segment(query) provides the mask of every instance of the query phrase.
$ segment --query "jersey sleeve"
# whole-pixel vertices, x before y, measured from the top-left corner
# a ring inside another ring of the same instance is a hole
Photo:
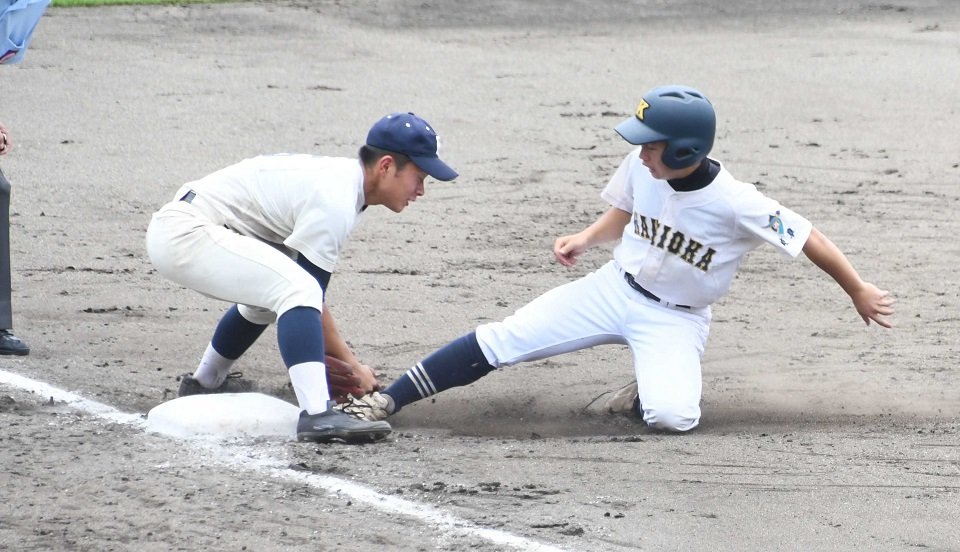
[[[329,273],[333,273],[341,251],[351,227],[350,221],[344,219],[342,213],[332,209],[311,208],[300,214],[297,218],[292,232],[284,241],[284,245],[298,252],[314,265]]]
[[[611,205],[628,213],[632,213],[634,209],[633,191],[631,180],[629,177],[633,160],[638,158],[637,152],[630,152],[632,153],[625,157],[618,168],[609,181],[607,185],[601,193],[601,197]]]
[[[340,249],[333,240],[322,234],[328,234],[326,227],[319,231],[309,231],[309,237],[304,233],[298,234],[296,231],[284,241],[284,245],[296,251],[316,266],[328,272],[333,272],[339,257]]]
[[[799,214],[753,188],[739,198],[738,230],[756,239],[757,238],[774,246],[785,256],[794,258],[799,255],[812,230],[812,223]]]

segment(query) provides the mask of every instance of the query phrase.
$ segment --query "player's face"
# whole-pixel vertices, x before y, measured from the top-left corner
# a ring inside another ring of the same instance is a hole
[[[662,163],[662,155],[666,147],[666,142],[652,142],[654,143],[643,144],[640,153],[640,157],[645,167],[647,167],[653,177],[660,180],[667,179],[666,173],[671,170]]]
[[[414,162],[407,162],[402,169],[397,170],[395,163],[388,169],[385,176],[386,180],[384,188],[385,195],[383,204],[394,212],[400,212],[409,204],[425,193],[424,181],[428,174],[418,168]]]
[[[679,169],[672,169],[666,166],[661,159],[667,145],[665,141],[655,142],[642,145],[640,154],[640,158],[655,179],[662,180],[681,178],[690,174],[695,167],[690,167]]]

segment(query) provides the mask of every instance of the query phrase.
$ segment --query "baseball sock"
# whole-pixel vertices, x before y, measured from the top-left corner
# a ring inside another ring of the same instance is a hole
[[[326,368],[324,362],[306,362],[289,367],[289,376],[299,405],[301,409],[312,415],[326,411],[328,407],[329,395],[326,377]]]
[[[234,362],[234,359],[229,359],[218,353],[211,342],[207,346],[198,366],[192,376],[204,387],[210,389],[214,389],[220,386],[226,378]]]
[[[255,324],[245,319],[239,312],[238,305],[234,305],[226,311],[219,322],[212,338],[206,349],[193,377],[199,381],[202,386],[209,388],[215,388],[220,386],[226,378],[235,360],[239,358],[256,340],[268,326]]]
[[[469,384],[484,376],[494,369],[487,361],[477,341],[475,332],[471,332],[451,342],[433,353],[410,369],[400,378],[391,384],[383,393],[394,400],[394,413],[405,405],[417,401],[450,388]]]
[[[329,397],[324,360],[325,349],[320,311],[311,307],[296,307],[284,313],[277,321],[278,344],[283,361],[288,368],[290,379],[300,407],[309,414],[315,414],[326,411]]]

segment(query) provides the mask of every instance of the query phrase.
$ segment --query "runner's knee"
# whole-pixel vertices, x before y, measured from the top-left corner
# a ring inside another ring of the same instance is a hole
[[[643,421],[651,428],[663,431],[674,432],[687,432],[698,425],[700,416],[700,410],[698,406],[676,405],[651,405],[643,404]]]

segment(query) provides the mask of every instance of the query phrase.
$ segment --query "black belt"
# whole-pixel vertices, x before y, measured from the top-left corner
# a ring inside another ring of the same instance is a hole
[[[194,191],[190,190],[182,197],[178,200],[188,203],[192,203],[193,199],[196,197],[196,193]]]
[[[664,303],[660,298],[637,283],[632,275],[624,271],[624,277],[628,285],[645,296],[645,297],[658,303]],[[685,305],[674,304],[673,306],[677,308],[690,309],[693,307]]]

